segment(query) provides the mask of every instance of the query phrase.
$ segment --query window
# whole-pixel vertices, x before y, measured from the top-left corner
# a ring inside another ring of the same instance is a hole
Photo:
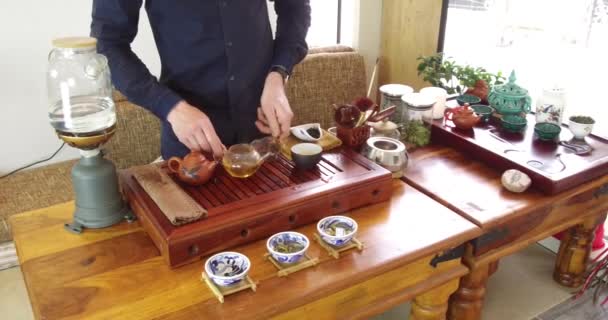
[[[542,88],[557,84],[567,89],[568,103],[565,113],[565,118],[573,114],[589,114],[597,120],[595,132],[608,137],[608,127],[603,120],[608,116],[608,108],[604,107],[606,87],[605,80],[608,74],[608,41],[608,0],[449,0],[444,42],[444,53],[459,62],[484,67],[493,72],[500,70],[507,75],[515,69],[519,84],[529,90],[533,100],[540,96]]]
[[[342,0],[310,0],[311,12],[311,25],[306,39],[309,47],[313,47],[335,45],[338,41],[339,6],[341,5]],[[270,19],[273,29],[276,30],[276,14],[274,11],[274,5],[271,1],[268,5],[270,15]]]

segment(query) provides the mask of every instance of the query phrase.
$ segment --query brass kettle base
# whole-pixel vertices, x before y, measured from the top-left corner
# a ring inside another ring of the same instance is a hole
[[[106,129],[93,132],[83,133],[74,133],[61,131],[57,130],[56,132],[60,139],[64,141],[72,147],[77,148],[83,150],[92,150],[98,148],[110,139],[114,134],[116,130],[116,124]]]

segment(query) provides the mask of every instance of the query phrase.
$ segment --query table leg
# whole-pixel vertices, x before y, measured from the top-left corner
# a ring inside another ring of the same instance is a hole
[[[572,227],[566,231],[564,236],[561,241],[553,276],[554,280],[563,285],[569,287],[579,287],[583,282],[595,233],[596,226],[604,220],[605,215],[601,215],[600,217],[596,216],[590,217],[582,223]]]
[[[489,276],[491,276],[498,270],[499,266],[499,261],[501,260],[497,260],[489,264]]]
[[[470,273],[462,278],[458,289],[452,296],[450,299],[448,315],[448,319],[453,320],[476,320],[481,319],[481,312],[486,290],[486,284],[490,274],[490,264],[482,264],[482,265],[470,267]]]
[[[416,320],[445,320],[448,308],[448,301],[450,296],[458,287],[459,279],[455,279],[418,296],[412,301],[411,311],[409,319]]]

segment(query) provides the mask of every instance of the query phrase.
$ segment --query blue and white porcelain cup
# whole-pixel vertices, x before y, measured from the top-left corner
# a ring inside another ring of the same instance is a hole
[[[251,264],[249,259],[245,255],[235,252],[221,252],[209,258],[205,263],[205,271],[208,277],[216,284],[223,287],[235,285],[243,280],[247,275],[250,269]]]
[[[281,264],[287,265],[297,263],[304,255],[309,246],[309,239],[304,235],[300,233],[291,231],[278,233],[270,237],[267,241],[267,249],[274,259]],[[279,249],[282,246],[295,246],[303,248],[294,252],[280,252]]]
[[[335,247],[341,247],[349,243],[356,234],[358,229],[358,224],[351,218],[344,216],[329,216],[319,221],[317,225],[317,230],[323,241]]]

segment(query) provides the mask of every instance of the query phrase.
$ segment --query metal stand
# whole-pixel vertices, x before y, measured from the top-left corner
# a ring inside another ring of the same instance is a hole
[[[75,194],[75,202],[76,208],[73,222],[65,225],[66,230],[75,233],[81,233],[84,228],[103,228],[111,226],[123,220],[132,221],[134,217],[124,202],[119,191],[116,169],[112,162],[103,158],[99,150],[93,150],[91,151],[81,151],[82,157],[72,170],[72,178]]]

